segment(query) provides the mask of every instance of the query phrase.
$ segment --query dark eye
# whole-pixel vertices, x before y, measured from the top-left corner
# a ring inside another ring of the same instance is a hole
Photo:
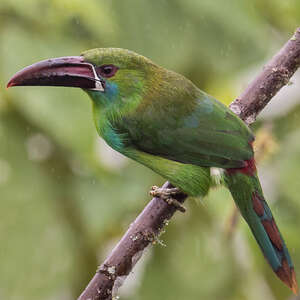
[[[103,65],[99,67],[96,68],[97,72],[97,74],[103,77],[108,78],[114,76],[118,69],[118,67],[114,65],[110,64],[111,65]]]

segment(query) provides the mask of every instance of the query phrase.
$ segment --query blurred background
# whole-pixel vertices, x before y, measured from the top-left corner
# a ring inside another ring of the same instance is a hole
[[[80,54],[84,50],[97,47],[119,47],[131,49],[150,58],[159,64],[183,74],[204,90],[227,104],[235,98],[269,59],[292,35],[300,20],[300,0],[157,0],[153,1],[139,0],[118,1],[114,0],[0,0],[0,300],[28,300],[71,300],[77,297],[94,274],[96,268],[149,200],[148,192],[151,186],[162,184],[164,180],[146,168],[121,156],[109,149],[97,135],[93,124],[90,101],[80,89],[36,87],[5,89],[6,83],[13,74],[25,66],[46,58]],[[229,194],[223,187],[211,191],[206,199],[186,202],[187,214],[177,213],[160,239],[163,243],[157,244],[149,250],[120,291],[122,300],[227,299],[294,299],[291,293],[272,273],[244,222],[238,218],[236,226],[232,226],[235,206]],[[260,177],[268,200],[290,250],[298,277],[300,277],[300,192],[299,177],[300,155],[300,76],[299,71],[266,108],[253,128],[256,132]]]

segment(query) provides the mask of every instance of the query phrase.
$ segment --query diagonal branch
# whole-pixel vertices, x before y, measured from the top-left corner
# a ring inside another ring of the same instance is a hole
[[[130,226],[128,230],[103,263],[98,269],[96,273],[86,288],[77,300],[111,300],[113,296],[117,291],[119,287],[126,278],[142,255],[146,247],[154,242],[165,225],[171,218],[177,209],[173,206],[168,204],[163,200],[159,198],[153,198],[148,204],[137,218]],[[255,121],[256,117],[272,98],[282,87],[288,83],[291,77],[300,65],[300,26],[291,38],[263,69],[261,73],[254,79],[240,96],[230,104],[230,109],[249,125]],[[183,194],[175,195],[181,203],[185,201],[187,196]],[[173,186],[167,181],[162,187],[169,188]]]
[[[230,109],[249,125],[255,121],[257,116],[282,87],[287,84],[292,76],[300,66],[300,26],[294,34],[275,56],[264,67],[260,74],[252,81],[241,95],[229,105]]]

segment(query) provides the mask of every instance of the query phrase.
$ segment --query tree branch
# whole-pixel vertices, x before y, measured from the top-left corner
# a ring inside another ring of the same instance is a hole
[[[142,255],[145,248],[156,240],[160,232],[176,211],[175,207],[166,203],[165,201],[159,198],[153,198],[148,204],[137,218],[130,226],[128,230],[103,263],[98,269],[96,273],[78,300],[111,300],[113,294],[115,294],[122,283],[126,278]],[[293,36],[271,60],[263,69],[262,71],[236,100],[231,103],[230,109],[249,125],[255,121],[256,117],[272,98],[282,87],[288,83],[291,77],[300,65],[300,26]],[[177,200],[183,203],[188,196],[180,194],[175,196]],[[163,185],[164,189],[173,187],[168,181]]]
[[[282,87],[287,84],[292,76],[299,67],[300,65],[300,26],[294,34],[275,56],[271,59],[269,63],[265,65],[261,73],[252,81],[241,95],[229,105],[230,109],[249,125],[255,121],[257,116]]]

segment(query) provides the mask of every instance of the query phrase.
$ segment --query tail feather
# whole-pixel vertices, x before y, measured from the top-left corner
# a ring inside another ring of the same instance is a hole
[[[250,162],[246,162],[246,167],[239,169],[228,169],[225,174],[225,181],[236,203],[240,210],[242,215],[248,224],[266,259],[275,273],[296,295],[298,291],[298,288],[294,268],[287,248],[274,219],[272,213],[265,200],[262,191],[259,180],[257,176],[254,162],[252,159]]]

